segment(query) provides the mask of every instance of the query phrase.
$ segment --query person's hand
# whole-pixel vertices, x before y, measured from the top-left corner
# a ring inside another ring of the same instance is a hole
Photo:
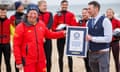
[[[87,35],[86,38],[87,41],[91,41],[92,40],[92,36],[91,35]]]
[[[20,71],[21,70],[23,69],[23,65],[22,64],[18,64],[17,66],[16,64],[16,69],[17,67]]]
[[[66,35],[66,30],[63,31],[64,35]]]

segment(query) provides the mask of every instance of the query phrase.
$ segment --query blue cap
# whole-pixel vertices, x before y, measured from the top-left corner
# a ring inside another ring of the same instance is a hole
[[[34,10],[38,12],[36,13],[39,13],[39,9],[37,5],[35,4],[29,4],[27,8],[27,14],[30,10]]]
[[[14,5],[15,5],[15,9],[18,9],[22,4],[22,2],[20,1],[16,1]]]

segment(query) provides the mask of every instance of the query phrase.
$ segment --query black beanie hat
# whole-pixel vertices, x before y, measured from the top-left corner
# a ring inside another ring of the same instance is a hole
[[[20,1],[16,1],[15,4],[15,9],[18,9],[22,4],[22,2]]]
[[[29,4],[27,8],[27,14],[30,10],[34,10],[38,12],[36,13],[39,13],[39,9],[37,5],[35,4]]]

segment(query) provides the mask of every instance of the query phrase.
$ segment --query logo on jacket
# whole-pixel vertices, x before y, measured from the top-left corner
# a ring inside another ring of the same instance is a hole
[[[28,32],[32,32],[32,30],[28,30]]]

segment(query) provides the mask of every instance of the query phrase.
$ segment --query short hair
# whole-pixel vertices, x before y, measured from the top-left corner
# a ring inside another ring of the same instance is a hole
[[[98,8],[99,11],[100,9],[100,4],[96,1],[92,1],[87,4],[89,5],[93,5],[93,6]]]
[[[115,14],[114,10],[112,8],[108,8],[107,11],[110,10],[111,10],[113,14]]]
[[[68,3],[68,1],[66,0],[62,0],[61,3],[61,4],[64,3]]]
[[[84,8],[81,10],[88,10],[88,8]]]
[[[43,3],[48,3],[44,0],[40,0],[39,2],[38,0],[38,5],[41,5]]]
[[[3,10],[7,10],[8,5],[0,5],[0,9]]]

